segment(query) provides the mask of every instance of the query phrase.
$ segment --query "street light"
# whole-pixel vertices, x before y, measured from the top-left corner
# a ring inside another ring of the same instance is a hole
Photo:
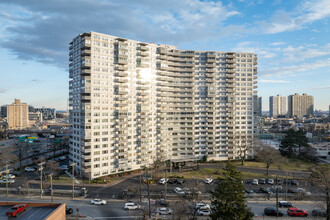
[[[50,179],[51,191],[50,190],[51,196],[51,202],[53,202],[53,191],[52,178],[53,174],[49,174]]]
[[[70,164],[71,167],[72,165],[72,199],[74,199],[74,166],[77,164],[73,162],[73,163]]]
[[[43,165],[46,163],[44,162],[37,164],[39,165],[40,175],[40,181],[41,179],[40,184],[40,198],[42,198],[43,189],[42,188],[42,177]]]

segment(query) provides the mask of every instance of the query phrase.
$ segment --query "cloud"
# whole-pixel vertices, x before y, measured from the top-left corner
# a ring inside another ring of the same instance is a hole
[[[309,88],[312,90],[330,90],[330,86],[320,86],[318,87]]]
[[[260,79],[259,82],[264,83],[290,83],[290,81],[280,80],[274,80]]]
[[[0,88],[0,93],[4,93],[8,90],[3,89]]]
[[[296,47],[292,47],[291,45],[285,48],[281,49],[282,51],[283,56],[286,56],[289,62],[290,61],[302,61],[308,59],[325,56],[330,55],[330,44],[325,45],[323,46],[319,46],[314,44],[310,44],[310,45]]]
[[[38,83],[44,82],[41,80],[37,79],[33,79],[30,81]]]
[[[277,46],[286,44],[286,42],[275,42],[270,44],[272,46]]]
[[[259,75],[266,77],[271,76],[278,76],[286,74],[291,74],[297,72],[303,72],[320,68],[326,67],[330,67],[330,59],[325,59],[327,60],[319,60],[312,63],[305,63],[297,65],[287,66],[275,67],[270,69],[262,70],[259,71]]]
[[[298,30],[303,28],[307,25],[319,20],[330,17],[330,5],[328,0],[309,0],[311,1],[304,0],[293,12],[289,12],[281,10],[276,12],[270,19],[270,21],[266,21],[264,20],[256,23],[260,26],[264,33],[271,34],[275,34],[288,31]]]
[[[0,8],[9,8],[12,14],[17,14],[17,16],[12,16],[4,12],[0,13],[0,26],[3,33],[0,37],[1,46],[8,49],[20,59],[31,60],[46,63],[51,63],[63,68],[68,67],[68,43],[77,35],[84,32],[94,31],[147,42],[153,42],[157,39],[157,43],[176,44],[201,40],[217,39],[222,36],[239,35],[246,31],[243,25],[229,25],[224,22],[229,18],[240,13],[220,2],[196,0],[170,0],[164,1],[136,0],[128,0],[123,3],[113,0],[105,1],[83,0],[72,0],[69,5],[66,0],[50,0],[46,1],[34,0],[13,0],[0,3]]]

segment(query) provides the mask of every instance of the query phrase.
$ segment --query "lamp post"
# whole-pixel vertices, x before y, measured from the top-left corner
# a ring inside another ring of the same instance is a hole
[[[51,202],[53,202],[53,191],[52,178],[53,174],[49,174],[51,187],[51,193],[50,191],[51,195]]]
[[[72,199],[74,199],[74,166],[77,164],[73,162],[73,163],[70,164],[71,167],[72,165]]]
[[[40,175],[40,198],[42,198],[43,189],[42,188],[42,177],[43,165],[46,163],[44,162],[37,164],[39,165]]]

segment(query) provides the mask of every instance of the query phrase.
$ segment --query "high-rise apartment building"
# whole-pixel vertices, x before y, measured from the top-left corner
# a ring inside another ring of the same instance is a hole
[[[254,114],[257,116],[261,117],[262,115],[262,97],[256,96],[258,95],[254,95],[253,99],[254,101],[254,105],[253,103],[254,109]]]
[[[276,96],[270,96],[269,101],[270,117],[274,117],[274,118],[278,116],[279,115],[286,115],[286,98],[287,97],[278,95]]]
[[[76,163],[76,170],[92,178],[137,169],[152,164],[156,159],[167,160],[174,162],[198,160],[204,156],[214,160],[224,160],[237,158],[242,147],[252,143],[253,127],[253,96],[256,92],[257,55],[250,53],[178,50],[175,46],[150,44],[94,32],[79,34],[70,44],[69,58],[70,62],[69,69],[70,75],[69,90],[70,119],[72,126],[70,141],[70,160]]]
[[[288,113],[290,117],[297,116],[297,117],[301,117],[307,115],[313,115],[314,111],[314,100],[313,96],[308,95],[305,93],[304,92],[301,96],[297,93],[296,93],[293,95],[288,96]]]
[[[20,103],[22,102],[18,99],[15,99],[13,104],[9,105],[7,105],[7,118],[8,128],[11,129],[20,129],[25,128],[29,126],[29,116],[28,105],[25,103]]]

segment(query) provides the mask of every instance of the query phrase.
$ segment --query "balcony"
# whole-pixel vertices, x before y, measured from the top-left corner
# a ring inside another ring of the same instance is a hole
[[[159,54],[167,55],[168,53],[166,49],[164,48],[159,48],[158,51]]]
[[[231,69],[235,68],[237,66],[234,65],[228,64],[227,63],[226,68]]]
[[[123,77],[127,77],[128,75],[128,73],[126,72],[118,72],[114,73],[114,76]]]
[[[140,46],[136,49],[143,51],[147,51],[150,49],[146,46],[141,46],[143,45]]]
[[[128,63],[127,59],[118,59],[117,62],[117,64],[123,65],[127,65]]]
[[[237,72],[233,69],[226,69],[226,72],[229,73],[234,73]]]
[[[145,52],[138,52],[137,55],[138,56],[146,57],[150,55],[149,53]]]
[[[227,57],[226,62],[229,63],[233,63],[231,64],[236,63],[236,60],[234,59],[228,59]]]
[[[114,69],[120,71],[126,71],[129,69],[127,67],[119,65],[117,65],[117,67],[116,65]]]
[[[91,50],[89,49],[85,49],[81,51],[81,55],[83,56],[87,55],[91,55]]]
[[[236,55],[234,54],[229,55],[231,54],[227,54],[226,57],[227,58],[233,59],[236,58]]]
[[[81,71],[81,75],[84,76],[91,76],[91,70],[89,69],[84,69]]]
[[[216,69],[214,68],[208,68],[207,67],[206,72],[215,73],[216,71]]]

